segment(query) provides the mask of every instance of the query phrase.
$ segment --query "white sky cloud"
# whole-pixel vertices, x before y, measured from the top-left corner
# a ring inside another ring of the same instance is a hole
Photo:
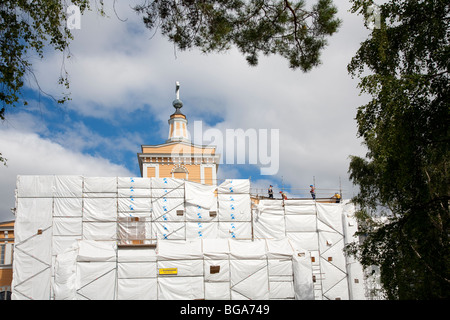
[[[132,176],[133,174],[127,169],[122,166],[112,163],[107,159],[99,157],[94,157],[71,149],[69,144],[61,145],[50,140],[41,138],[38,134],[30,131],[37,125],[32,120],[28,120],[30,125],[29,127],[23,126],[19,128],[8,127],[7,129],[0,129],[0,140],[1,152],[7,159],[7,166],[0,165],[0,174],[1,178],[0,189],[0,221],[15,219],[9,209],[15,207],[14,192],[16,183],[17,175],[74,175],[97,176]],[[25,118],[20,116],[17,120]],[[13,122],[17,122],[14,118]]]

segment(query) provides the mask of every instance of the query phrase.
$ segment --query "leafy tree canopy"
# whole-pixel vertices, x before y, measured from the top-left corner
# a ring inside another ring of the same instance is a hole
[[[24,82],[28,76],[39,86],[32,69],[31,56],[36,55],[43,59],[45,46],[49,46],[64,53],[68,48],[72,35],[66,25],[67,13],[67,4],[59,0],[9,0],[1,2],[0,7],[0,120],[4,120],[6,108],[26,105],[27,101],[22,99],[22,93]],[[88,8],[89,0],[72,0],[73,4],[78,6],[81,12]],[[68,88],[69,84],[66,73],[62,71],[58,83]],[[64,103],[69,97],[65,95],[58,99],[51,97],[59,103]],[[6,160],[0,152],[0,163],[6,164]],[[39,87],[40,92],[45,92]]]
[[[449,70],[450,60],[449,35],[450,3],[444,0],[391,0],[379,6],[378,14],[379,24],[362,44],[348,66],[349,73],[360,78],[359,89],[372,96],[372,100],[358,109],[356,117],[359,135],[368,149],[366,158],[352,156],[349,171],[353,183],[359,186],[360,192],[354,199],[361,209],[359,215],[362,227],[361,232],[367,237],[363,245],[346,248],[357,255],[364,266],[376,265],[380,267],[383,289],[389,299],[448,299],[450,293],[449,198],[449,159]],[[368,9],[374,2],[369,0],[353,0],[352,12],[362,14],[367,20],[374,11]],[[384,223],[378,223],[373,217],[380,213],[389,219]]]
[[[0,119],[4,120],[6,106],[16,106],[27,102],[21,100],[21,93],[26,76],[34,77],[30,56],[36,53],[41,60],[44,56],[44,50],[46,46],[50,46],[62,52],[68,49],[69,42],[73,37],[66,25],[67,13],[67,5],[59,0],[12,0],[2,1],[0,7]],[[73,0],[73,4],[79,6],[81,13],[88,7],[89,0]],[[59,79],[60,84],[69,85],[65,72]],[[67,100],[67,95],[62,98],[56,101],[62,103]]]

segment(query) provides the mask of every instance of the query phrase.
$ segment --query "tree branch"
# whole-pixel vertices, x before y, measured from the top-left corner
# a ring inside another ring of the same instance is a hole
[[[298,49],[300,50],[302,55],[304,55],[304,53],[301,45],[297,35],[298,29],[298,25],[297,27],[298,22],[296,14],[294,9],[290,5],[288,0],[286,0],[284,1],[285,5],[285,8],[288,8],[291,12],[293,16],[294,20],[294,40],[296,41]]]

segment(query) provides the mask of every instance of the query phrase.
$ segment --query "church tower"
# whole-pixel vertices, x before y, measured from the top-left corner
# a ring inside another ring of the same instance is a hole
[[[196,145],[191,142],[187,128],[187,118],[180,110],[183,106],[180,96],[180,84],[176,81],[176,98],[173,102],[173,106],[176,110],[169,118],[168,122],[169,126],[169,134],[166,142],[158,145],[141,145],[141,152],[137,154],[142,177],[177,178],[212,185],[217,185],[217,173],[220,155],[216,155],[215,151],[215,147]]]

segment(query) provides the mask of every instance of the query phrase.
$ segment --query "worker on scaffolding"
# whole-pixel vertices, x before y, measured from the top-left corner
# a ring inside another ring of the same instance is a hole
[[[312,185],[310,185],[310,193],[312,197],[312,199],[314,199],[315,201],[316,196],[315,191],[315,187]]]
[[[285,192],[284,191],[280,191],[281,196],[283,201],[282,200],[282,207],[283,207],[285,206],[285,202],[284,201],[287,200],[287,197]]]
[[[274,186],[270,185],[268,191],[268,195],[270,199],[273,199],[273,191],[272,187]]]
[[[335,193],[333,197],[331,198],[334,199],[336,203],[340,203],[341,199],[341,195],[339,193]]]

